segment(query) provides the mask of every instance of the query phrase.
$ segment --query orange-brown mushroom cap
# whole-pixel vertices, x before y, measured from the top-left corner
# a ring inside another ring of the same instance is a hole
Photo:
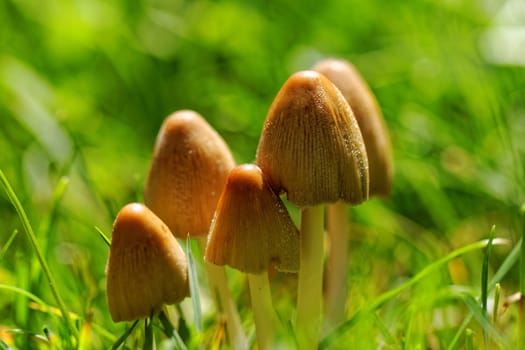
[[[287,80],[272,103],[264,125],[257,151],[256,162],[268,178],[275,192],[286,192],[289,200],[299,207],[310,206],[335,202],[340,199],[353,204],[357,204],[368,198],[368,162],[365,147],[358,125],[348,104],[338,89],[322,74],[312,71],[303,71],[294,74]]]
[[[313,69],[325,75],[342,93],[353,111],[360,128],[365,144],[368,157],[370,178],[370,196],[376,195],[386,197],[390,194],[391,188],[393,170],[391,145],[387,129],[378,103],[368,85],[353,65],[346,60],[336,59],[326,59],[317,63]]]
[[[259,167],[251,163],[234,168],[229,174],[225,188],[221,195],[214,220],[211,227],[205,254],[205,260],[216,265],[228,265],[244,272],[259,273],[266,271],[272,262],[279,271],[296,272],[299,268],[299,233],[292,221],[285,206],[266,181]]]
[[[149,316],[153,312],[159,311],[163,304],[171,304],[179,302],[189,294],[187,264],[184,252],[173,235],[165,224],[150,210],[144,205],[137,203],[131,203],[122,208],[118,214],[113,226],[113,232],[107,268],[107,294],[109,309],[113,321],[131,321]]]
[[[173,113],[165,120],[159,132],[154,149],[152,162],[145,188],[144,196],[146,205],[166,223],[175,236],[184,239],[188,234],[192,237],[198,237],[207,235],[217,203],[228,173],[234,165],[233,157],[227,145],[219,135],[198,113],[186,110]]]

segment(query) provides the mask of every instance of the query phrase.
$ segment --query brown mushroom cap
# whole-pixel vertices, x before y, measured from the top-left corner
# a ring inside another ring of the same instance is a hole
[[[211,227],[205,256],[205,260],[216,265],[229,265],[244,272],[259,273],[266,271],[272,262],[279,271],[295,272],[299,269],[299,233],[292,221],[285,206],[266,181],[259,167],[251,163],[234,168],[229,174],[226,185],[219,201],[215,217]]]
[[[257,151],[256,162],[268,178],[275,192],[286,192],[289,200],[299,207],[316,205],[335,202],[340,199],[355,205],[368,198],[368,163],[364,143],[358,125],[348,104],[338,89],[322,74],[312,71],[303,71],[294,74],[287,80],[272,103],[264,125]]]
[[[113,226],[112,240],[107,268],[107,294],[109,309],[114,322],[135,320],[149,316],[153,312],[160,310],[163,304],[171,304],[179,302],[189,294],[186,258],[184,252],[166,225],[150,210],[144,205],[137,203],[131,203],[122,208],[118,214]]]
[[[392,152],[388,132],[379,106],[375,97],[367,84],[353,65],[345,60],[337,59],[325,59],[316,64],[312,69],[323,74],[340,90],[352,109],[361,131],[365,144],[368,157],[370,177],[370,196],[376,195],[385,197],[389,195],[391,190],[392,176]]]
[[[188,110],[184,110],[173,113],[165,120],[159,132],[154,149],[152,162],[145,188],[144,196],[146,205],[166,223],[176,237],[185,238],[189,233],[192,238],[207,235],[220,194],[225,183],[228,172],[235,165],[230,151],[227,145],[214,129],[198,113]]]

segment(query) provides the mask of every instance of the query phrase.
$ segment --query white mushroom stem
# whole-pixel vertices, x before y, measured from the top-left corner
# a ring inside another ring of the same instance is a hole
[[[329,330],[334,326],[344,321],[345,317],[347,292],[348,291],[347,282],[348,251],[349,229],[348,206],[343,202],[339,202],[327,206],[327,231],[329,239],[329,246],[325,276],[325,330]]]
[[[318,344],[321,320],[322,298],[324,238],[324,205],[311,207],[302,209],[301,214],[301,235],[300,258],[300,269],[298,279],[298,291],[296,323],[296,336],[298,341],[299,349],[304,350],[316,349]]]
[[[224,313],[226,320],[226,328],[230,344],[233,350],[243,350],[248,349],[248,341],[242,328],[239,315],[228,286],[225,268],[222,266],[218,266],[205,262],[203,263],[207,274],[210,290],[213,297],[220,312]],[[200,240],[202,250],[205,251],[206,242],[204,238]]]
[[[279,322],[275,313],[272,300],[270,287],[267,272],[257,274],[247,273],[249,285],[251,301],[251,304],[254,315],[256,330],[256,336],[259,350],[270,350],[275,343],[275,339]]]

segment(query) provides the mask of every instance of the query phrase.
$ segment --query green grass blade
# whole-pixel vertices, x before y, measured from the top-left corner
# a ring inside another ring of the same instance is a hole
[[[12,292],[26,297],[36,303],[40,305],[44,309],[49,310],[50,306],[41,299],[35,295],[25,290],[18,287],[2,284],[0,284],[0,290],[3,290]],[[50,315],[53,315],[53,313],[49,312]]]
[[[95,230],[97,231],[100,236],[108,246],[109,248],[111,245],[111,241],[105,234],[101,229],[96,226],[95,225]]]
[[[166,315],[164,310],[162,310],[158,317],[163,327],[163,332],[174,341],[174,343],[175,349],[180,350],[187,350],[186,346],[184,342],[177,331],[176,331]]]
[[[182,339],[178,333],[179,332],[174,332],[172,335],[172,336],[175,341],[175,349],[178,350],[187,350],[187,349]]]
[[[525,204],[523,204],[520,209],[520,213],[522,221],[522,236],[521,249],[520,270],[520,291],[522,295],[525,295],[525,238]]]
[[[495,226],[493,226],[490,232],[489,241],[485,249],[485,252],[483,260],[482,268],[481,281],[481,300],[483,312],[487,315],[487,310],[488,288],[488,278],[489,260],[492,246],[492,242],[494,238],[495,232]]]
[[[499,308],[499,304],[501,292],[501,287],[499,283],[497,283],[495,287],[494,294],[494,300],[493,319],[493,324],[496,325],[498,320]]]
[[[367,307],[356,312],[352,317],[329,334],[321,341],[319,348],[324,349],[330,348],[330,345],[334,342],[360,320],[363,316],[368,315],[379,308],[388,301],[398,295],[398,294],[414,285],[437,270],[445,265],[452,260],[467,253],[484,248],[489,244],[489,240],[483,240],[471,244],[456,250],[427,266],[412,278],[403,284],[383,294],[377,298]],[[491,241],[493,245],[509,244],[508,240],[499,238],[495,238]]]
[[[512,268],[517,262],[520,258],[521,248],[523,240],[524,239],[520,239],[520,240],[512,250],[507,256],[497,271],[493,276],[488,286],[489,291],[493,290],[496,284],[500,282],[503,278]]]
[[[5,244],[2,248],[0,252],[0,259],[1,261],[3,257],[7,251],[14,240],[18,233],[18,231],[19,230],[15,229]]]
[[[483,261],[482,265],[481,282],[481,304],[483,317],[488,321],[487,299],[488,301],[488,279],[489,261],[491,253],[492,247],[492,242],[494,238],[495,234],[495,226],[492,226],[489,237],[489,242],[485,249]],[[490,341],[489,334],[484,331],[485,348],[490,349]]]
[[[186,242],[186,253],[188,264],[189,284],[192,303],[193,309],[195,329],[199,332],[203,331],[202,330],[202,316],[201,305],[200,300],[199,287],[196,264],[193,256],[191,246],[191,241],[188,235]]]
[[[151,350],[155,349],[155,340],[153,332],[153,312],[152,315],[144,320],[145,332],[144,343],[143,350]]]
[[[458,344],[461,337],[466,330],[471,321],[473,317],[473,315],[471,311],[469,314],[464,320],[458,329],[455,335],[450,343],[446,349],[448,350],[452,350],[457,349],[457,344]]]
[[[10,350],[13,349],[2,340],[0,338],[0,350]]]
[[[120,347],[126,340],[131,334],[135,328],[139,321],[140,320],[136,320],[131,326],[131,327],[124,332],[117,340],[113,345],[111,348],[111,350],[115,350],[120,348]]]
[[[1,169],[0,172],[0,181],[18,215],[24,229],[33,247],[53,295],[63,316],[65,324],[69,331],[75,338],[78,336],[78,332],[71,320],[68,312],[56,286],[56,283],[39,246],[34,233],[27,216],[19,200]]]
[[[470,329],[467,329],[465,332],[465,349],[468,350],[472,350],[474,349],[473,344],[473,340],[472,340],[474,332]]]
[[[482,328],[484,333],[488,335],[502,348],[510,348],[506,344],[505,340],[498,332],[493,326],[487,318],[484,311],[480,306],[478,301],[474,297],[470,295],[465,293],[463,296],[463,300],[474,316]]]
[[[93,330],[98,334],[109,342],[115,342],[116,340],[116,336],[104,327],[95,323],[92,323]]]
[[[377,326],[386,344],[390,347],[394,348],[399,347],[394,337],[388,329],[382,320],[377,313],[374,313],[374,322]]]
[[[521,223],[522,224],[521,231],[521,238],[520,271],[520,290],[522,299],[525,295],[525,204],[522,205],[520,209]],[[525,322],[522,315],[520,322],[518,335],[519,343],[521,347],[525,346]],[[521,313],[523,314],[523,309],[521,309]],[[523,305],[520,307],[523,308]]]

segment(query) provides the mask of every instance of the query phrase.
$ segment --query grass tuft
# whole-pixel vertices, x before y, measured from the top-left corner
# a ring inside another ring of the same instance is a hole
[[[11,203],[14,207],[18,215],[24,229],[35,252],[41,267],[47,280],[48,284],[62,314],[65,325],[73,337],[78,337],[78,331],[73,324],[70,318],[69,313],[56,286],[55,280],[45,260],[27,216],[19,200],[2,170],[0,170],[0,181],[3,187],[6,192]]]
[[[413,286],[420,281],[434,273],[439,269],[446,265],[449,261],[473,251],[486,248],[488,244],[499,245],[507,245],[510,243],[507,239],[495,238],[491,240],[484,240],[477,242],[471,244],[456,250],[450,253],[444,257],[428,265],[422,270],[409,280],[403,284],[386,292],[370,303],[368,307],[358,311],[348,320],[325,337],[321,342],[319,348],[322,349],[327,349],[331,347],[343,333],[347,332],[351,328],[362,318],[369,315],[377,310],[387,302],[395,297],[403,291]]]

